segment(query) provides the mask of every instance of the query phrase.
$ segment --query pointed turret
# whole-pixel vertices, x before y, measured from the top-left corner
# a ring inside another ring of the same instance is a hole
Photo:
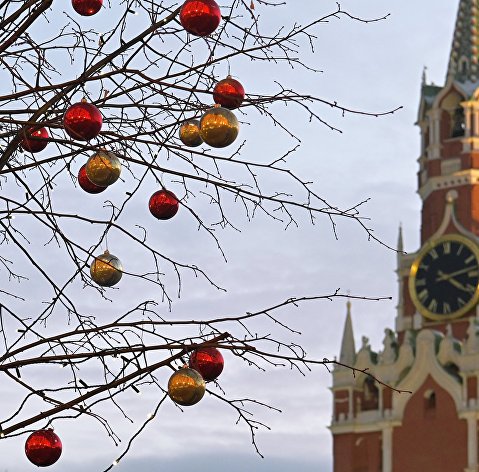
[[[398,253],[402,253],[404,251],[403,238],[402,228],[402,224],[400,224],[399,227],[398,236],[397,249]]]
[[[339,362],[349,366],[353,366],[355,362],[356,358],[356,352],[353,331],[351,315],[351,303],[348,299],[347,306],[347,314],[343,332],[343,333]]]
[[[460,0],[453,38],[449,62],[447,77],[447,81],[455,80],[462,83],[471,82],[475,83],[478,79],[478,65],[479,59],[477,43],[478,37],[479,15],[478,0]]]

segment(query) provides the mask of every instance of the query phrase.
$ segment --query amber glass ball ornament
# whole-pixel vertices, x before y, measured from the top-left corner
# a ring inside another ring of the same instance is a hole
[[[116,285],[121,280],[123,268],[119,259],[115,255],[110,254],[108,250],[106,250],[102,255],[96,256],[90,267],[90,273],[93,281],[97,284],[104,287],[110,287]]]
[[[179,201],[173,192],[169,191],[165,189],[161,189],[153,194],[150,198],[149,203],[149,209],[152,215],[156,218],[162,220],[167,220],[175,216],[178,211],[179,207]]]
[[[94,15],[99,12],[103,4],[103,0],[72,0],[72,5],[74,10],[79,14],[83,16],[90,16]]]
[[[90,181],[96,185],[106,187],[116,182],[121,174],[121,163],[117,156],[111,152],[100,150],[91,156],[86,163],[86,173]]]
[[[86,170],[86,163],[80,169],[78,173],[78,182],[80,186],[84,191],[88,193],[95,194],[103,192],[108,187],[104,186],[99,186],[90,181],[87,175]]]
[[[189,367],[198,371],[206,382],[215,380],[221,373],[224,367],[224,360],[220,351],[212,346],[207,348],[201,348],[192,352],[189,358]]]
[[[168,394],[173,401],[183,406],[191,406],[199,402],[203,398],[205,391],[205,382],[200,373],[193,369],[186,367],[184,367],[173,373],[168,382]]]
[[[207,36],[214,32],[220,23],[221,17],[221,12],[219,7],[215,0],[186,0],[183,5],[180,11],[180,21],[183,27],[187,32],[197,36]]]
[[[200,133],[199,124],[199,120],[188,120],[181,125],[179,132],[180,139],[182,143],[189,147],[197,147],[203,143]]]
[[[47,130],[44,126],[43,128],[35,129],[31,128],[23,132],[21,143],[20,143],[23,150],[35,153],[42,151],[47,146],[48,142],[49,135]]]
[[[222,106],[231,110],[238,108],[243,102],[245,94],[244,88],[240,82],[230,76],[228,76],[216,84],[213,91],[213,96],[215,103],[219,104]]]
[[[62,451],[62,443],[59,437],[50,428],[45,430],[39,430],[32,433],[27,439],[25,443],[25,453],[30,462],[37,466],[42,467],[51,466],[60,458]]]
[[[207,110],[200,120],[200,131],[203,141],[207,144],[213,147],[220,148],[225,147],[233,143],[237,137],[239,132],[239,123],[235,115],[231,111],[226,108],[217,105],[213,108]]]
[[[102,115],[96,106],[85,101],[82,101],[71,105],[64,114],[63,121],[64,128],[68,135],[72,137],[73,139],[81,141],[88,141],[98,136],[102,126]]]

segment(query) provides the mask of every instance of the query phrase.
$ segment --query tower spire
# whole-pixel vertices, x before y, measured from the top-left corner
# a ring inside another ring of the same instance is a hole
[[[477,46],[479,19],[478,0],[460,0],[453,38],[448,68],[447,81],[456,80],[462,83],[469,82],[477,82],[479,76],[478,71],[479,54]]]
[[[356,352],[353,331],[351,315],[351,303],[349,299],[347,302],[347,314],[343,332],[339,362],[343,364],[350,366],[354,365],[356,358]]]
[[[398,235],[397,250],[400,253],[402,253],[404,249],[403,239],[402,224],[400,224],[399,227]]]

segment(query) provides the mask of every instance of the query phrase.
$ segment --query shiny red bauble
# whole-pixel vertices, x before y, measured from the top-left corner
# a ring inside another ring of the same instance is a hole
[[[104,186],[104,187],[97,185],[90,181],[87,175],[86,170],[86,164],[79,169],[78,175],[78,182],[81,188],[88,193],[95,194],[103,192],[108,187]]]
[[[242,103],[245,96],[245,92],[243,87],[241,83],[235,79],[230,76],[218,82],[215,86],[213,92],[213,98],[216,103],[222,106],[231,110],[238,108]]]
[[[213,347],[209,347],[205,348],[201,348],[191,353],[189,360],[189,367],[199,372],[205,381],[213,381],[220,375],[224,367],[224,360],[222,355],[219,350]]]
[[[209,36],[218,26],[221,19],[221,12],[219,7],[215,0],[186,0],[183,5],[180,12],[180,21],[184,29],[191,34],[198,36]]]
[[[44,127],[37,129],[33,130],[33,128],[28,129],[23,131],[22,135],[21,146],[24,150],[34,153],[42,151],[47,146],[48,142],[49,135],[47,129]]]
[[[79,14],[83,16],[91,16],[99,12],[103,4],[103,0],[72,0],[72,5],[75,11]]]
[[[165,189],[163,189],[156,192],[150,197],[149,204],[149,209],[152,215],[156,218],[162,220],[166,220],[172,218],[178,212],[179,206],[179,202],[177,198],[174,193]]]
[[[85,101],[72,104],[65,113],[63,119],[63,124],[66,132],[74,139],[81,141],[88,141],[98,136],[102,126],[102,115],[96,106]]]
[[[28,459],[35,465],[41,467],[49,466],[55,463],[60,458],[62,451],[62,444],[60,438],[50,429],[45,430],[38,430],[31,434],[27,439],[25,445],[25,453]]]

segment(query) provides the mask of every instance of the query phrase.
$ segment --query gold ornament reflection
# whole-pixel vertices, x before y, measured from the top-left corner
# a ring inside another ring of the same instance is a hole
[[[90,267],[90,273],[93,281],[101,286],[110,287],[116,284],[121,280],[123,268],[119,259],[115,256],[111,254],[106,250],[102,255],[96,257]]]
[[[199,124],[199,120],[188,120],[181,125],[179,133],[181,142],[189,147],[197,147],[203,143],[200,133]]]
[[[190,406],[196,404],[203,398],[205,391],[205,382],[200,374],[196,370],[185,367],[172,374],[168,383],[168,394],[173,401],[183,406]]]
[[[119,178],[121,171],[121,165],[120,161],[116,155],[108,151],[100,150],[91,156],[88,160],[85,168],[88,179],[93,183],[99,186],[105,187],[111,185]]]
[[[207,110],[200,120],[200,130],[201,136],[204,142],[213,147],[221,148],[229,145],[233,143],[237,137],[239,132],[239,123],[233,112],[221,106],[218,106]]]

